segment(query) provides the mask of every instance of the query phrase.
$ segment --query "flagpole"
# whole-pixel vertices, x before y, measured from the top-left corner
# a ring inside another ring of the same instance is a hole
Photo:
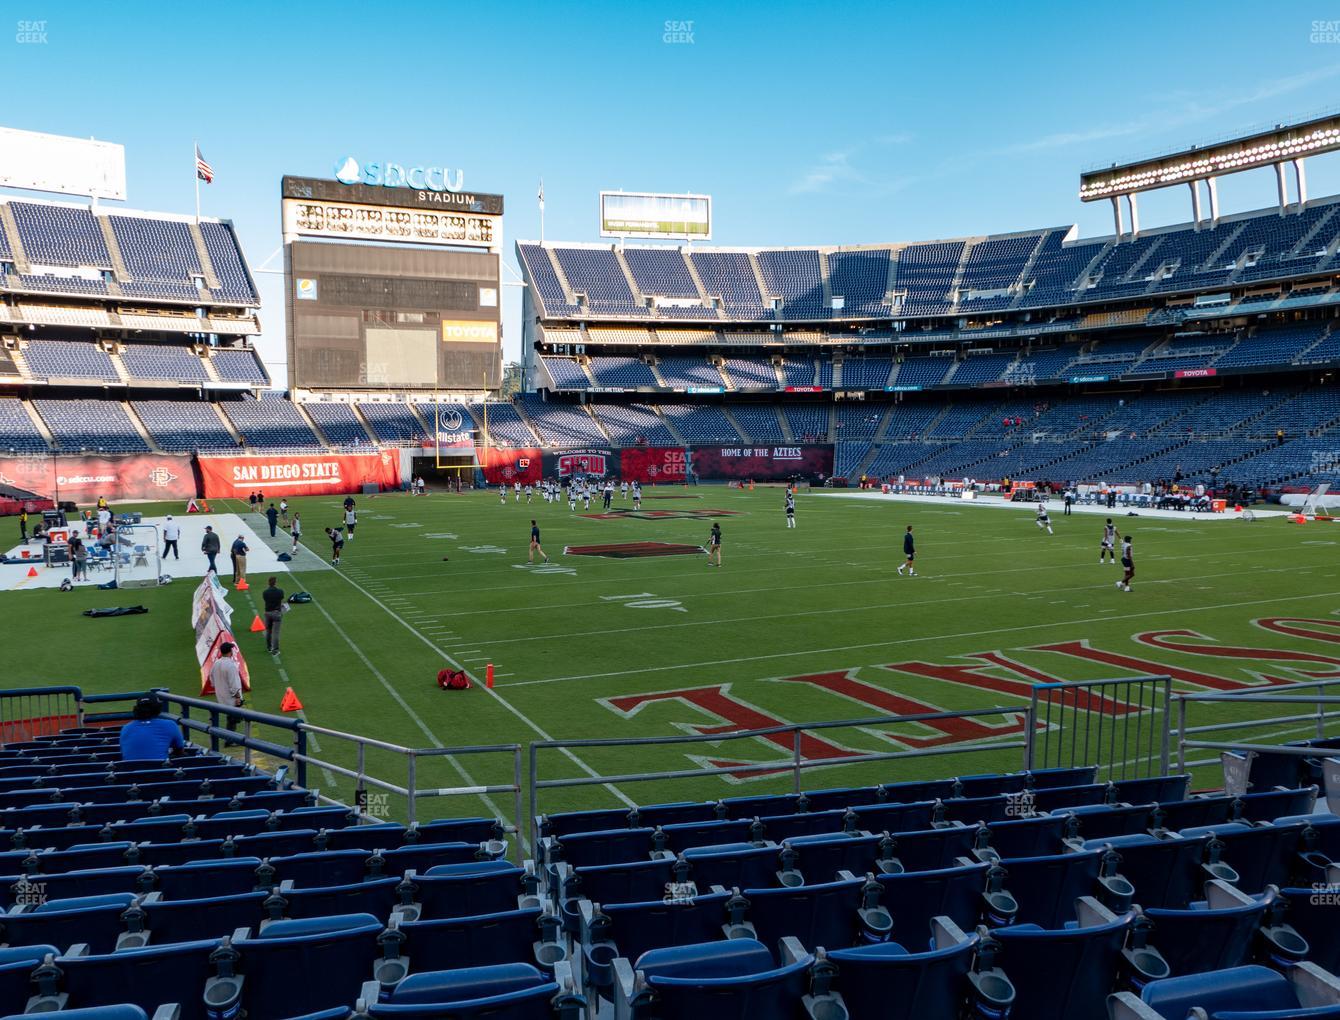
[[[198,141],[193,141],[193,157],[192,162],[195,187],[196,222],[198,226],[201,218],[200,203],[200,176],[198,166],[199,158],[198,145]]]
[[[541,178],[539,196],[540,230],[540,238],[541,244],[543,247],[545,230],[544,227],[544,216],[545,208],[543,182]]]

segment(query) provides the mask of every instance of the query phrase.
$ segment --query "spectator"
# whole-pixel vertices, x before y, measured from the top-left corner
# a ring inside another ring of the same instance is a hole
[[[221,705],[239,708],[243,706],[244,697],[239,666],[233,655],[235,644],[225,641],[220,646],[218,657],[212,666],[209,675],[216,701]],[[228,716],[226,725],[229,730],[236,730],[238,722],[236,717]]]
[[[206,525],[201,550],[208,558],[208,572],[217,574],[216,558],[221,550],[221,544],[218,535],[213,532],[212,526]]]
[[[244,582],[247,568],[247,556],[249,548],[240,534],[234,541],[229,549],[233,568],[233,583]]]
[[[277,586],[277,579],[273,576],[268,579],[268,586],[262,593],[267,649],[271,655],[278,655],[279,649],[281,625],[286,608],[284,591]]]
[[[162,559],[166,559],[170,550],[174,559],[179,559],[178,546],[180,535],[180,527],[176,524],[172,515],[167,515],[163,530],[164,544]]]
[[[86,565],[88,557],[88,551],[79,535],[75,534],[71,537],[69,546],[72,580],[86,579]]]
[[[121,761],[154,761],[161,762],[184,751],[184,742],[178,725],[170,720],[161,718],[161,703],[157,697],[145,697],[136,702],[133,709],[133,719],[121,728],[119,739]]]

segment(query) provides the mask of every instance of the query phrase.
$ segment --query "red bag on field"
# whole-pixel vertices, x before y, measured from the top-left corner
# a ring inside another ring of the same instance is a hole
[[[470,679],[464,671],[444,668],[437,675],[437,684],[443,690],[461,690],[470,689],[472,685]]]

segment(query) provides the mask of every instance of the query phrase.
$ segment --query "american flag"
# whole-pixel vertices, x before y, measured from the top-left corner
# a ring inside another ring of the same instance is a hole
[[[214,172],[211,166],[205,159],[196,145],[195,150],[196,173],[197,178],[207,183],[212,183]]]

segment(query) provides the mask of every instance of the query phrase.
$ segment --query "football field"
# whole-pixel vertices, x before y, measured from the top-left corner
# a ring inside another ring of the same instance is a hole
[[[358,497],[359,526],[337,570],[325,567],[330,547],[321,530],[340,519],[338,497],[296,499],[309,551],[279,584],[314,596],[285,616],[281,657],[266,655],[263,635],[247,632],[266,578],[228,596],[253,682],[250,706],[272,713],[292,685],[311,723],[416,748],[704,733],[798,722],[1021,705],[1033,683],[1173,673],[1179,690],[1210,690],[1340,675],[1339,530],[1322,523],[1195,521],[1114,515],[1120,533],[1133,536],[1138,570],[1131,593],[1115,588],[1122,568],[1097,562],[1103,517],[1053,514],[1054,536],[1036,528],[1032,511],[800,493],[796,529],[785,527],[782,490],[704,487],[647,489],[640,514],[616,492],[612,513],[498,498],[498,494]],[[23,591],[0,594],[6,687],[72,682],[93,693],[164,686],[191,695],[200,690],[188,610],[195,579],[183,578],[155,591]],[[803,757],[817,762],[863,751],[936,750],[937,756],[810,770],[805,785],[819,787],[1021,767],[1022,750],[972,751],[973,745],[1024,739],[1017,713],[821,731],[805,737]],[[541,752],[540,773],[545,779],[791,761],[792,737],[675,746],[589,747]],[[766,772],[546,790],[542,811],[789,790],[790,774]],[[474,755],[420,761],[420,785],[459,786],[512,781],[511,757]],[[507,795],[424,805],[419,817],[511,810]],[[471,691],[444,692],[434,683],[438,670],[456,664],[477,679]],[[148,615],[95,621],[80,615],[89,606],[147,605]],[[917,536],[917,577],[896,574],[908,524]],[[349,780],[320,770],[308,780],[336,797],[353,796]],[[1314,734],[1315,722],[1251,733],[1254,739],[1277,741]],[[538,521],[549,564],[526,565],[531,517]],[[723,566],[709,566],[702,551],[714,521],[722,526]],[[1202,706],[1191,721],[1210,722],[1267,710]],[[351,766],[353,752],[336,739],[320,738],[321,756]],[[374,753],[368,765],[401,783],[404,768]],[[184,549],[199,547],[200,520],[182,517]],[[496,685],[482,684],[491,662]],[[237,503],[214,509],[246,513]]]

